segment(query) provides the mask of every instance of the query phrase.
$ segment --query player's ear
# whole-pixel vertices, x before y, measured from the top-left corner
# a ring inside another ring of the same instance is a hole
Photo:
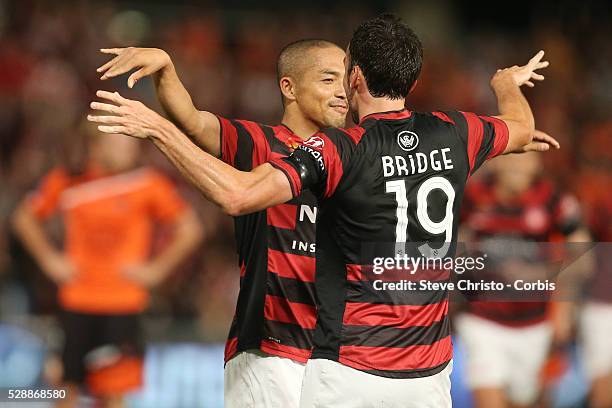
[[[282,94],[284,98],[290,101],[296,101],[296,96],[295,83],[291,77],[286,76],[279,79],[279,86]]]
[[[353,66],[350,73],[349,74],[349,81],[348,81],[350,90],[351,89],[356,89],[360,85],[363,80],[363,74],[361,70],[358,66]]]
[[[408,94],[412,93],[415,88],[416,88],[418,82],[418,78],[417,80],[415,80],[410,89],[408,93]]]

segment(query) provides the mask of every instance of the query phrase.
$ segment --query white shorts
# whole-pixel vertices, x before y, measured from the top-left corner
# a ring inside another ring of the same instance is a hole
[[[441,372],[432,376],[419,378],[401,379],[388,378],[366,373],[327,359],[313,359],[308,361],[304,378],[300,408],[429,408],[452,408],[450,391],[451,387],[450,376],[452,369],[452,362]]]
[[[459,316],[455,322],[455,327],[461,339],[466,351],[466,383],[470,389],[483,388],[500,388],[505,390],[510,401],[520,405],[529,405],[536,401],[541,387],[540,374],[548,355],[552,338],[552,330],[549,323],[545,322],[525,327],[510,327],[466,313]]]
[[[241,352],[226,363],[224,374],[224,392],[225,408],[298,408],[305,365],[287,358],[274,356],[255,350]]]
[[[612,304],[591,302],[583,307],[580,318],[580,336],[582,347],[582,358],[586,375],[591,380],[612,374]]]

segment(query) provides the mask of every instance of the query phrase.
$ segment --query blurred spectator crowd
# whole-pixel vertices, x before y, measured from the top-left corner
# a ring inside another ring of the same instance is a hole
[[[54,284],[46,280],[11,235],[8,218],[16,204],[52,166],[72,160],[65,153],[97,89],[119,90],[124,96],[140,100],[159,111],[151,81],[143,79],[133,90],[127,90],[125,77],[102,83],[95,70],[107,60],[98,48],[122,46],[146,46],[162,48],[170,54],[197,107],[227,116],[273,123],[280,121],[281,103],[276,84],[275,61],[283,45],[300,38],[324,38],[345,46],[357,23],[383,9],[401,14],[424,40],[426,62],[415,92],[409,99],[409,108],[417,110],[459,109],[487,114],[495,113],[495,102],[488,81],[497,68],[524,63],[540,49],[545,49],[551,65],[546,71],[546,81],[525,92],[534,109],[537,127],[560,140],[563,149],[544,155],[546,175],[576,193],[581,200],[587,219],[595,216],[610,194],[612,167],[612,78],[609,27],[590,22],[588,13],[575,12],[577,24],[568,24],[551,10],[548,19],[540,20],[541,9],[533,8],[531,17],[515,25],[506,21],[497,25],[494,17],[474,16],[449,2],[388,2],[372,5],[312,5],[310,9],[232,7],[231,1],[224,8],[191,3],[148,2],[28,1],[0,1],[0,300],[0,316],[10,319],[28,313],[47,315],[55,310]],[[200,249],[156,292],[149,315],[157,317],[150,330],[160,336],[215,341],[223,340],[232,317],[238,286],[238,273],[231,219],[201,197],[151,145],[147,143],[141,162],[160,168],[175,180],[183,194],[197,210],[205,226],[206,237]],[[60,222],[53,232],[61,239]]]

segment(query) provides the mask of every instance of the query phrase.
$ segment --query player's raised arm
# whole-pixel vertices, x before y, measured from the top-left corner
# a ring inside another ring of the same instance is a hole
[[[115,77],[130,72],[127,82],[130,89],[142,78],[149,75],[153,75],[157,97],[162,107],[172,122],[176,125],[199,147],[216,157],[220,155],[219,121],[215,115],[206,111],[199,111],[194,105],[190,95],[180,80],[170,57],[165,51],[155,48],[141,48],[130,47],[126,48],[119,48],[101,49],[102,53],[114,55],[112,59],[97,69],[103,80]]]
[[[535,130],[534,117],[528,102],[519,88],[524,85],[534,87],[534,81],[540,81],[544,79],[543,75],[535,72],[549,65],[548,61],[542,61],[545,51],[539,51],[525,66],[514,66],[509,68],[498,70],[491,80],[491,86],[497,98],[499,113],[497,117],[505,122],[508,128],[509,134],[507,146],[503,153],[519,152],[527,150],[538,150],[536,146],[541,149],[541,145],[531,145]]]
[[[124,98],[117,93],[98,91],[97,95],[105,102],[91,102],[91,109],[104,112],[101,116],[88,115],[88,120],[99,124],[98,128],[102,133],[121,134],[143,139],[150,139],[184,176],[202,192],[206,198],[220,206],[227,214],[235,216],[258,211],[290,200],[293,196],[291,187],[287,178],[282,171],[276,169],[269,164],[264,164],[248,172],[240,171],[198,148],[192,141],[170,122],[140,102]]]

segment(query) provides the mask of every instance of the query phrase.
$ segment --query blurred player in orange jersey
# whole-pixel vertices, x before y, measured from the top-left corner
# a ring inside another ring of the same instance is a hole
[[[511,284],[519,278],[529,283],[549,278],[546,262],[539,255],[538,243],[551,241],[582,242],[589,240],[589,236],[582,224],[579,206],[576,198],[559,190],[549,181],[540,177],[540,162],[537,153],[510,156],[503,157],[492,163],[493,175],[483,181],[476,181],[468,186],[464,200],[463,226],[466,240],[478,242],[480,247],[485,249],[490,269],[472,274],[475,280],[493,280]],[[561,302],[550,319],[549,302],[542,296],[536,300],[532,292],[523,292],[513,301],[487,300],[476,295],[469,304],[468,311],[457,319],[456,326],[466,348],[467,356],[467,384],[473,390],[475,408],[533,407],[541,392],[540,375],[553,344],[567,342],[570,331],[571,302]],[[533,301],[524,301],[529,295]]]
[[[195,247],[201,239],[201,226],[195,214],[180,197],[170,181],[152,168],[138,167],[139,143],[124,137],[99,137],[94,127],[84,125],[78,137],[87,138],[88,160],[83,170],[75,174],[70,164],[51,170],[43,179],[39,187],[20,204],[13,217],[14,230],[47,276],[57,283],[65,338],[63,356],[64,380],[69,396],[62,406],[76,406],[78,399],[78,387],[86,385],[91,393],[101,398],[105,407],[122,407],[122,395],[141,386],[142,368],[139,316],[147,306],[149,298],[148,289],[160,283]],[[58,211],[62,215],[65,228],[65,240],[62,248],[57,248],[44,231],[42,222]],[[173,229],[172,237],[162,251],[151,256],[154,230],[158,225]]]

